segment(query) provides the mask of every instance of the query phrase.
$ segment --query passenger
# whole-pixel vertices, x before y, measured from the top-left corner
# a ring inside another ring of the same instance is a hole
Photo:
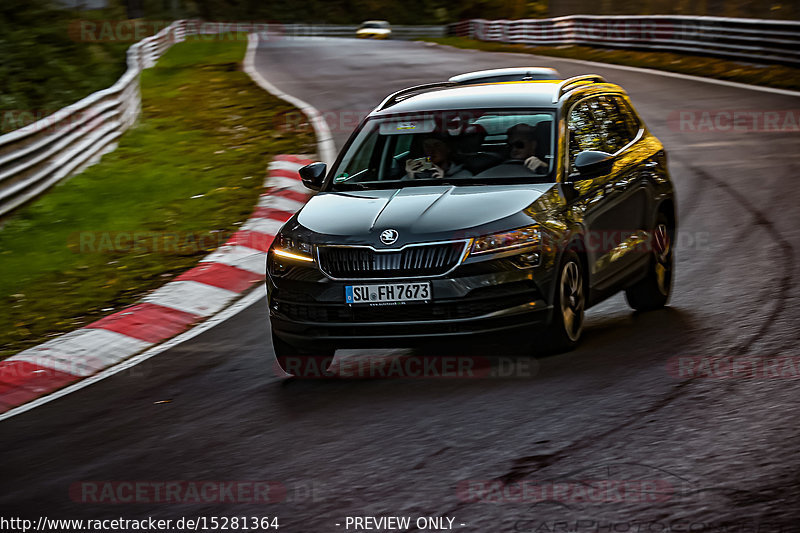
[[[509,154],[511,160],[523,161],[524,166],[534,173],[541,174],[547,173],[548,168],[547,163],[543,161],[536,156],[537,152],[539,134],[538,129],[524,123],[520,123],[512,127],[507,130],[507,140],[509,147]]]
[[[423,142],[423,150],[426,157],[408,160],[406,164],[406,169],[409,178],[414,178],[418,179],[428,177],[424,173],[430,172],[431,177],[439,179],[444,178],[470,178],[473,174],[467,170],[462,165],[454,163],[451,159],[452,151],[448,143],[444,140],[438,137],[431,136],[426,138]]]

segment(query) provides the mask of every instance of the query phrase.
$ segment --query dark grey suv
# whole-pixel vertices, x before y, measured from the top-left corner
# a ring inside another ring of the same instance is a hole
[[[623,289],[632,308],[646,311],[664,306],[670,294],[673,265],[672,243],[676,232],[675,200],[663,146],[646,128],[622,88],[592,74],[562,80],[549,69],[524,68],[463,74],[445,82],[408,88],[389,96],[356,129],[329,171],[321,162],[302,168],[303,183],[319,192],[284,225],[268,253],[268,301],[274,348],[279,363],[290,375],[305,376],[324,368],[338,347],[404,346],[467,337],[522,340],[550,351],[570,350],[580,341],[586,308]]]

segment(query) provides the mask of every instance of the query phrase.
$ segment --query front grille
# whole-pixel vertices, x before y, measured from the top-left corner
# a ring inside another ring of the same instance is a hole
[[[385,278],[431,276],[444,274],[457,265],[464,251],[465,243],[461,241],[426,245],[409,246],[401,250],[378,251],[364,247],[346,247],[322,246],[317,249],[320,267],[325,273],[334,278]]]

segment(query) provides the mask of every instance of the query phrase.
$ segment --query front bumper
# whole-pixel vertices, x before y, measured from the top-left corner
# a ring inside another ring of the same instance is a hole
[[[551,307],[547,297],[549,282],[548,270],[541,267],[518,269],[506,258],[474,265],[462,265],[446,276],[430,278],[433,300],[428,303],[410,303],[403,305],[355,306],[344,303],[345,286],[356,284],[378,284],[384,281],[333,280],[326,277],[313,265],[298,265],[278,276],[268,274],[268,299],[271,325],[274,334],[293,345],[302,346],[326,345],[344,348],[351,347],[410,346],[465,337],[507,338],[531,335],[536,325],[547,325],[551,319]],[[384,282],[421,281],[393,279]]]

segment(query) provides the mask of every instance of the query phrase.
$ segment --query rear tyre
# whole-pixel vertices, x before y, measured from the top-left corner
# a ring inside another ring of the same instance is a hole
[[[559,267],[556,282],[553,315],[553,320],[546,333],[545,346],[548,352],[559,353],[572,350],[579,344],[583,330],[584,314],[586,302],[584,270],[582,262],[576,252],[572,250],[566,251]]]
[[[285,373],[300,379],[324,378],[333,376],[328,370],[333,360],[335,349],[329,348],[302,350],[279,338],[273,333],[272,336],[273,348],[278,365]]]
[[[650,243],[651,255],[647,275],[640,281],[626,290],[626,299],[631,308],[638,311],[649,311],[665,307],[671,293],[673,270],[673,244],[674,231],[671,227],[665,214],[659,213]]]

